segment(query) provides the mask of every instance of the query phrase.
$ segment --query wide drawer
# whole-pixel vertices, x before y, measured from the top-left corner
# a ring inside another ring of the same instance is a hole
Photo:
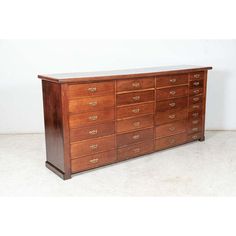
[[[111,151],[100,153],[94,155],[86,156],[84,157],[71,160],[71,167],[72,173],[76,173],[77,172],[92,169],[101,166],[113,163],[116,161],[116,152],[115,150],[111,150]]]
[[[156,111],[159,112],[160,112],[173,109],[178,109],[180,110],[187,107],[188,103],[188,98],[186,97],[182,98],[170,99],[169,100],[161,101],[156,103]]]
[[[155,140],[155,149],[156,151],[159,150],[165,149],[171,147],[185,143],[187,141],[187,137],[186,133],[181,133],[183,134],[173,135],[171,136],[158,139]]]
[[[108,95],[110,96],[107,96],[84,98],[74,100],[70,100],[69,103],[69,112],[72,113],[81,113],[91,111],[103,110],[114,106],[115,104],[115,100],[113,95]]]
[[[142,155],[153,152],[153,140],[149,140],[149,141],[144,142],[131,145],[127,147],[121,148],[120,147],[117,151],[117,159],[121,161],[121,160],[125,160],[130,158]]]
[[[155,116],[155,124],[158,125],[175,121],[179,120],[183,120],[187,118],[188,112],[187,113],[187,108],[183,109],[173,109],[161,112],[157,112]]]
[[[117,97],[116,103],[118,106],[121,105],[126,105],[136,103],[146,102],[150,101],[154,101],[154,90],[150,90],[152,91],[146,91],[134,92],[122,94],[118,94],[116,95]]]
[[[114,122],[108,122],[104,124],[102,124],[86,127],[80,128],[70,129],[70,142],[74,142],[78,141],[85,140],[98,137],[110,135],[115,133],[115,126]]]
[[[116,115],[117,119],[121,119],[125,118],[132,117],[139,115],[153,114],[154,112],[154,102],[150,102],[152,103],[138,104],[121,107],[118,107],[116,113]]]
[[[144,89],[154,88],[155,86],[154,76],[150,78],[136,79],[120,80],[116,82],[116,91],[119,92],[126,91],[130,91]]]
[[[153,115],[147,115],[145,116],[137,117],[124,120],[117,121],[117,131],[118,133],[122,132],[126,132],[134,130],[148,128],[153,127]]]
[[[172,135],[184,132],[186,132],[187,127],[187,121],[185,120],[180,120],[182,121],[178,121],[162,125],[156,127],[156,131],[155,129],[156,134],[156,138],[161,138],[163,137]]]
[[[168,99],[179,97],[187,96],[188,92],[188,86],[178,86],[174,87],[160,89],[157,89],[156,92],[156,100],[158,101]]]
[[[91,155],[97,153],[97,152],[101,152],[113,149],[115,148],[115,138],[113,134],[112,136],[108,136],[100,138],[92,139],[84,141],[82,141],[74,143],[71,144],[71,159],[77,158],[80,157],[87,155]]]
[[[80,114],[70,115],[69,118],[69,124],[70,128],[74,128],[88,126],[96,124],[102,122],[113,121],[114,119],[114,110],[112,109],[108,109],[108,110],[92,112],[88,112]]]
[[[203,99],[202,95],[198,95],[200,96],[193,96],[189,97],[189,102],[190,106],[192,104],[198,103],[202,103]]]
[[[151,139],[153,139],[154,135],[153,130],[153,128],[149,128],[151,129],[148,129],[132,132],[124,134],[118,135],[117,136],[116,143],[117,141],[117,147],[120,147],[127,146],[134,143],[143,141]]]
[[[156,79],[156,86],[157,88],[169,86],[172,86],[184,84],[188,84],[188,74],[179,74],[177,75],[162,76],[158,76]]]
[[[69,85],[68,88],[68,98],[71,99],[87,96],[95,96],[102,95],[113,94],[114,92],[114,82],[100,82],[98,83],[91,83],[79,84]]]
[[[203,79],[204,77],[204,72],[193,72],[195,73],[190,73],[190,80]]]

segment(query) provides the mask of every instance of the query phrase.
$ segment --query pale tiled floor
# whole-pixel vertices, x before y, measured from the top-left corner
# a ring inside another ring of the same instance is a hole
[[[45,155],[44,134],[11,135],[0,135],[0,196],[236,196],[236,132],[227,131],[207,131],[205,142],[195,142],[135,159],[75,175],[70,180],[64,181],[44,167]]]

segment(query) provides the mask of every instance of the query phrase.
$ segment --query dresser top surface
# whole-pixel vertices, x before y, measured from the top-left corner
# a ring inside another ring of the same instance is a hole
[[[116,70],[104,71],[82,72],[68,73],[54,74],[42,75],[38,75],[38,78],[45,80],[59,83],[80,82],[92,82],[116,79],[139,78],[137,77],[148,76],[152,76],[169,74],[178,73],[185,73],[203,70],[209,70],[213,68],[209,66],[206,67],[202,66],[186,65],[182,65],[180,66],[172,66],[154,67],[138,68],[132,69]]]

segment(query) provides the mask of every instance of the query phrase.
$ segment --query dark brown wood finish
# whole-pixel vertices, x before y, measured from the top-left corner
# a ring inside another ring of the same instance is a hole
[[[181,66],[181,67],[149,68],[132,70],[100,72],[48,75],[37,76],[42,79],[44,107],[45,129],[47,158],[46,166],[63,179],[69,179],[72,174],[106,165],[182,144],[198,140],[203,141],[205,137],[206,94],[207,78],[207,72],[212,67]]]

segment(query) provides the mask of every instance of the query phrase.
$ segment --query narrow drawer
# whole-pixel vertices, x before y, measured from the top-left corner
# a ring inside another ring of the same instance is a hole
[[[202,112],[203,111],[193,111],[188,113],[190,114],[188,115],[189,119],[197,119],[201,118]]]
[[[70,142],[73,142],[95,138],[103,136],[107,136],[115,133],[115,126],[114,122],[108,122],[104,124],[102,124],[86,127],[80,128],[70,129]]]
[[[134,130],[148,128],[153,127],[153,115],[147,115],[145,116],[137,117],[124,120],[117,121],[117,131],[118,133],[132,131]]]
[[[188,133],[197,133],[202,131],[202,124],[201,119],[193,119],[192,121],[192,119],[188,121]]]
[[[168,99],[179,97],[187,96],[188,94],[188,86],[177,86],[179,87],[174,87],[159,89],[157,89],[156,94],[156,100],[158,101]]]
[[[116,83],[116,91],[119,92],[126,91],[130,91],[144,89],[154,88],[155,86],[154,76],[149,78],[135,79],[122,80],[118,80]]]
[[[74,173],[78,172],[95,168],[101,166],[109,164],[116,162],[116,151],[114,150],[110,151],[96,154],[94,155],[86,156],[84,157],[71,160],[71,165],[72,173]]]
[[[170,99],[169,100],[161,101],[156,103],[156,110],[157,112],[161,112],[174,109],[178,109],[180,110],[187,107],[188,103],[188,98],[186,97],[182,98]]]
[[[195,95],[199,95],[203,93],[203,88],[190,88],[189,90],[189,94],[190,96]]]
[[[192,104],[189,104],[189,110],[190,112],[197,111],[201,111],[202,109],[202,103],[196,103]]]
[[[204,84],[204,80],[202,79],[198,80],[200,79],[196,80],[194,80],[190,81],[189,86],[191,88],[203,88]]]
[[[142,155],[153,152],[153,140],[150,140],[145,142],[131,145],[127,147],[121,148],[120,147],[117,151],[117,159],[120,161],[128,159],[134,157]]]
[[[190,141],[195,141],[200,139],[201,137],[201,133],[196,133],[188,135],[187,140]]]
[[[114,111],[113,109],[109,109],[109,110],[100,111],[83,113],[81,114],[74,114],[69,116],[69,124],[70,128],[74,128],[88,126],[96,124],[102,122],[113,121],[114,119]]]
[[[121,105],[126,105],[136,103],[146,102],[150,101],[154,101],[154,91],[142,91],[138,92],[134,92],[122,94],[117,94],[117,100],[116,102],[118,106]]]
[[[114,149],[115,147],[115,138],[113,134],[112,136],[110,136],[99,138],[82,141],[74,143],[71,144],[71,159],[73,159],[88,155],[91,155],[96,153]]]
[[[98,83],[91,83],[79,84],[69,85],[68,88],[68,98],[71,99],[87,96],[93,96],[104,95],[113,94],[114,92],[114,82],[100,82]]]
[[[161,138],[163,137],[172,135],[180,133],[186,132],[187,127],[187,121],[185,120],[180,120],[182,121],[178,121],[162,125],[156,127],[156,138]]]
[[[173,135],[171,136],[158,139],[155,140],[155,149],[156,151],[164,149],[178,145],[185,143],[187,141],[187,137],[186,133],[182,133],[184,134]]]
[[[193,72],[195,73],[190,73],[190,80],[203,79],[204,77],[204,72]]]
[[[187,108],[183,109],[173,109],[161,112],[157,112],[155,116],[155,123],[156,125],[160,125],[166,123],[172,122],[174,121],[187,119],[188,111],[187,113]]]
[[[189,102],[190,106],[192,104],[198,103],[202,103],[203,99],[202,95],[198,95],[200,96],[193,96],[189,97]]]
[[[127,146],[134,143],[143,141],[153,139],[154,137],[153,128],[149,129],[148,129],[132,132],[128,133],[119,135],[117,135],[117,147],[120,147]]]
[[[156,79],[156,86],[157,88],[169,86],[172,86],[184,84],[188,84],[188,74],[177,74],[179,75],[162,76],[158,76]]]
[[[116,115],[117,119],[121,119],[125,118],[132,117],[139,115],[153,114],[154,112],[154,102],[150,102],[152,103],[140,104],[131,105],[123,107],[118,107],[116,113]]]
[[[114,106],[115,104],[114,95],[110,95],[108,96],[94,97],[75,99],[77,100],[70,100],[69,103],[69,112],[72,113],[81,113],[91,111],[103,110]]]

